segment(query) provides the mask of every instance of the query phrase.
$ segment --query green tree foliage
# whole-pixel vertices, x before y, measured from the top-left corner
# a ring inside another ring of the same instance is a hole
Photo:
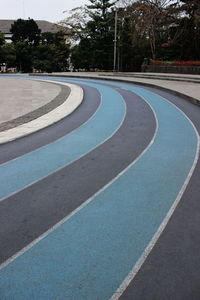
[[[58,25],[62,26],[70,33],[68,38],[71,42],[73,44],[80,40],[82,37],[86,35],[84,32],[84,28],[85,28],[88,21],[89,20],[88,11],[87,7],[81,6],[82,7],[78,7],[74,8],[68,12],[68,17],[58,23],[60,24]]]
[[[11,25],[12,41],[15,43],[19,42],[23,42],[29,45],[38,45],[40,40],[40,35],[41,31],[38,27],[37,23],[32,19],[25,20],[21,19],[18,19],[18,20],[14,22],[15,23]]]
[[[95,67],[96,66],[95,61],[93,56],[90,56],[90,52],[92,51],[92,43],[89,39],[85,38],[81,38],[81,40],[79,44],[74,46],[71,51],[71,61],[73,66],[75,70],[79,70],[82,69],[88,71],[93,70]]]
[[[9,45],[4,44],[4,37],[0,32],[0,63],[5,62],[10,66],[17,66],[18,70],[25,72],[30,72],[33,68],[42,72],[65,71],[68,69],[68,59],[70,55],[74,69],[93,70],[113,70],[113,56],[115,25],[115,12],[117,8],[117,69],[120,71],[139,71],[142,63],[145,57],[162,60],[200,60],[200,0],[116,0],[89,0],[89,4],[83,7],[76,8],[71,11],[69,17],[60,23],[70,29],[70,38],[68,35],[67,40],[71,42],[73,46],[66,44],[66,32],[50,33],[41,33],[34,20],[17,20],[13,25],[11,31],[13,34],[13,43]]]
[[[50,32],[45,32],[41,34],[41,43],[44,44],[50,45],[55,43],[55,34]]]
[[[55,48],[54,44],[40,44],[35,50],[34,52],[33,67],[38,70],[42,72],[51,72],[54,70],[54,66],[53,61],[55,53]]]
[[[141,29],[139,25],[138,18],[139,13],[137,7],[138,3],[134,3],[133,5],[126,7],[126,11],[124,8],[118,9],[118,30],[117,53],[117,63],[119,71],[136,71],[140,70],[140,67],[143,61],[144,57],[148,57],[151,56],[149,41],[145,36],[146,34]]]
[[[139,70],[144,57],[151,56],[151,52],[155,58],[155,29],[155,21],[152,21],[153,26],[147,26],[146,23],[149,23],[150,15],[153,15],[152,20],[156,19],[154,15],[158,12],[157,11],[153,13],[153,8],[147,17],[143,9],[147,7],[147,3],[141,7],[142,1],[127,1],[126,7],[120,8],[115,8],[115,2],[108,0],[92,0],[90,5],[86,5],[88,15],[87,22],[79,33],[80,40],[78,45],[76,45],[72,51],[72,62],[75,68],[90,70],[98,69],[105,70],[113,70],[113,55],[114,41],[115,9],[117,9],[118,18],[117,27],[117,70],[124,71]]]
[[[179,54],[179,59],[184,60],[200,60],[200,4],[199,0],[185,0],[180,2],[183,4],[177,8],[179,12],[180,18],[176,21],[177,26],[176,30],[176,34],[172,40],[171,45],[172,49],[176,49]]]
[[[16,20],[11,26],[12,40],[15,46],[16,60],[16,64],[18,71],[25,72],[32,72],[33,54],[33,50],[38,44],[39,46],[40,39],[40,35],[41,31],[38,27],[37,23],[32,19],[25,20],[21,19]]]
[[[20,42],[16,42],[14,46],[15,46],[16,62],[16,66],[18,71],[27,73],[32,71],[32,46],[27,44],[26,42],[18,41]]]
[[[82,30],[80,35],[80,42],[78,47],[76,46],[75,50],[72,51],[72,61],[77,60],[75,64],[78,68],[93,69],[95,68],[103,70],[108,69],[113,69],[113,50],[114,28],[113,19],[111,15],[113,16],[112,8],[114,7],[114,2],[109,0],[90,0],[90,5],[86,6],[88,14],[88,21]],[[83,61],[77,59],[80,55],[83,59]]]
[[[1,31],[0,33],[0,64],[4,62],[3,60],[3,56],[2,45],[4,45],[5,42],[4,35]]]
[[[4,35],[0,30],[0,45],[1,47],[4,43],[5,45],[5,40]]]
[[[70,52],[70,45],[65,43],[67,42],[66,41],[65,32],[61,31],[60,31],[55,34],[55,44],[56,52],[54,57],[55,69],[58,71],[67,71],[68,67],[68,59]]]
[[[117,69],[121,71],[139,71],[142,63],[145,57],[154,59],[171,60],[200,60],[200,0],[119,0],[116,2],[121,4],[121,8],[117,8],[118,15],[117,32]],[[90,5],[85,6],[85,23],[81,22],[81,26],[75,21],[81,18],[76,9],[76,17],[71,17],[71,21],[73,20],[74,35],[79,36],[79,41],[72,50],[72,61],[75,69],[83,69],[90,70],[99,69],[108,70],[112,69],[115,13],[115,4],[110,0],[90,0]]]
[[[0,57],[1,63],[6,63],[6,64],[8,68],[15,67],[16,65],[16,53],[15,48],[13,44],[5,44],[0,47]]]
[[[19,19],[12,25],[11,32],[13,33],[12,40],[13,42],[10,44],[4,44],[3,35],[0,34],[0,63],[6,63],[7,67],[16,67],[18,71],[23,72],[32,72],[34,69],[43,72],[64,71],[68,71],[68,59],[70,51],[70,47],[69,44],[66,44],[66,38],[65,33],[60,31],[56,33],[46,32],[41,34],[41,32],[36,23],[33,19],[25,20]]]
[[[52,72],[67,71],[68,69],[68,59],[70,51],[70,49],[69,44],[66,44],[65,35],[63,32],[59,32],[55,34],[47,32],[47,33],[42,34],[41,43],[41,44],[37,46],[34,50],[33,55],[33,67],[38,70],[42,72]]]

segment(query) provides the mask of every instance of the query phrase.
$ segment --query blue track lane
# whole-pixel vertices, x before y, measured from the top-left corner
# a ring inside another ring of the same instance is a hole
[[[111,136],[118,128],[121,124],[125,116],[126,109],[125,104],[120,94],[111,88],[100,86],[97,84],[91,83],[87,83],[87,85],[97,88],[101,94],[102,102],[101,106],[90,120],[79,128],[66,136],[46,146],[40,148],[30,153],[4,164],[0,166],[0,199],[7,197],[25,187],[74,161],[89,152]]]
[[[97,195],[85,206],[70,218],[66,218],[65,222],[26,252],[0,270],[0,299],[5,300],[13,299],[18,300],[36,299],[61,300],[102,300],[109,299],[136,263],[177,197],[189,173],[195,158],[198,142],[195,130],[186,117],[173,105],[154,94],[139,88],[129,88],[144,97],[147,102],[154,108],[158,121],[158,130],[154,142],[148,150],[120,176]]]

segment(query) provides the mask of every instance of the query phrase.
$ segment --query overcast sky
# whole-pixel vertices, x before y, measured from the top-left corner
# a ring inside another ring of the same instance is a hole
[[[53,22],[57,22],[65,18],[66,14],[62,12],[68,10],[69,10],[75,7],[83,5],[88,4],[88,0],[0,0],[0,19],[16,19],[21,18],[26,19],[30,17],[36,20],[45,20]]]

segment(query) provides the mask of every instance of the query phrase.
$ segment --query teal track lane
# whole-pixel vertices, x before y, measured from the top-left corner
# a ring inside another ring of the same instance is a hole
[[[154,109],[158,122],[158,129],[154,141],[138,160],[134,162],[115,179],[73,214],[68,217],[42,239],[36,242],[33,247],[23,253],[0,270],[0,299],[7,300],[47,299],[52,300],[104,300],[110,298],[141,256],[176,199],[194,163],[197,152],[198,138],[193,126],[185,116],[173,105],[156,95],[141,88],[128,87],[143,97]]]
[[[96,88],[100,92],[101,98],[101,105],[95,114],[84,124],[81,127],[62,138],[52,143],[4,164],[0,165],[0,199],[3,199],[33,183],[45,177],[59,169],[71,163],[87,153],[99,145],[111,136],[120,126],[124,119],[126,112],[126,108],[125,103],[119,93],[109,87],[105,87],[92,83],[87,83],[87,85]]]

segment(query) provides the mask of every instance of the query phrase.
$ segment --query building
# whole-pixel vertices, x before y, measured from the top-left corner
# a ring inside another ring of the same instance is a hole
[[[55,33],[59,31],[62,27],[58,25],[57,24],[42,20],[35,20],[35,21],[37,24],[42,33],[47,32]],[[11,42],[12,34],[10,33],[11,25],[17,20],[4,20],[0,19],[0,31],[3,32],[5,39],[6,42],[9,43]]]

